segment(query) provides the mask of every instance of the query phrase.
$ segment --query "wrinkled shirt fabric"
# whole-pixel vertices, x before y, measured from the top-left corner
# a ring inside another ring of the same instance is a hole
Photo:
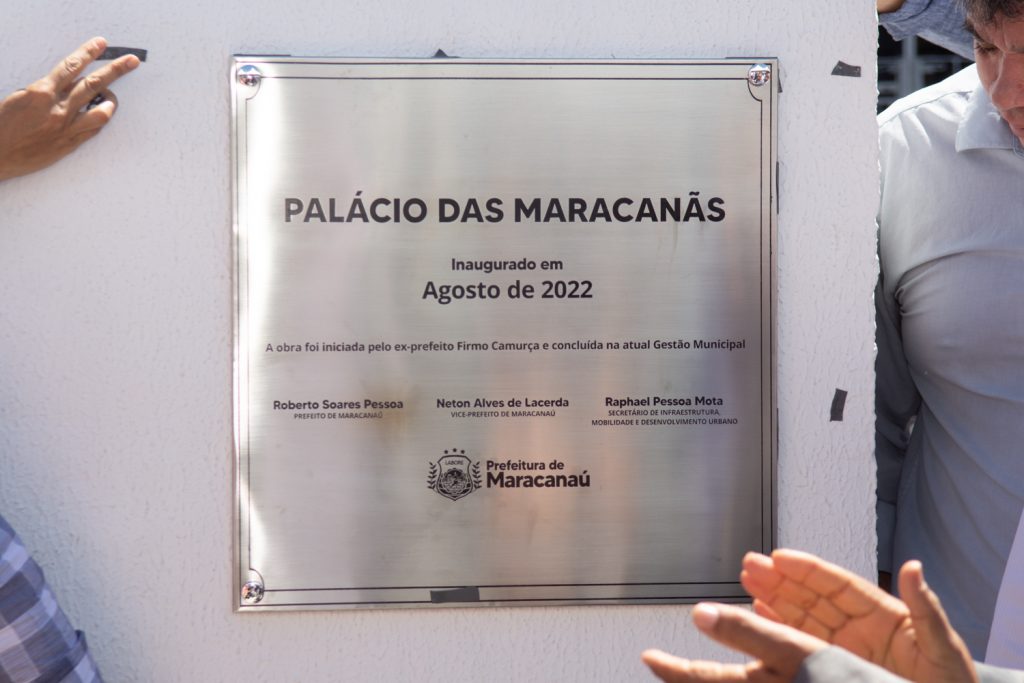
[[[1024,290],[1024,149],[991,103],[972,67],[899,101],[879,116],[882,186],[879,225],[880,281],[876,296],[878,346],[876,404],[877,429],[879,570],[895,572],[908,559],[922,560],[929,581],[976,660],[1024,669]]]

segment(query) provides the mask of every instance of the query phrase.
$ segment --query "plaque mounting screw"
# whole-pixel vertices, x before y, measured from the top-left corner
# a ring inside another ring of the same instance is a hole
[[[756,64],[749,69],[748,74],[748,81],[752,86],[759,87],[763,86],[770,82],[771,78],[771,67],[765,64]]]
[[[262,583],[255,581],[250,581],[245,583],[241,592],[242,601],[247,604],[255,604],[260,602],[264,596],[264,588]]]
[[[259,85],[262,78],[262,73],[255,65],[248,64],[240,67],[237,72],[237,81],[242,85],[251,87]]]

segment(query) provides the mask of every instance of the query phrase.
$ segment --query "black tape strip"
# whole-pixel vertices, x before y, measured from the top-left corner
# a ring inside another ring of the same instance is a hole
[[[830,74],[834,76],[857,77],[861,77],[862,70],[860,66],[849,65],[839,60]]]
[[[848,394],[846,391],[840,389],[836,389],[831,408],[831,421],[843,421],[844,412],[846,399]]]
[[[431,590],[431,603],[438,603],[480,602],[479,587],[463,587],[454,589],[436,590]]]
[[[132,54],[139,58],[140,62],[145,62],[147,57],[148,52],[146,49],[123,47],[109,47],[100,55],[99,60],[113,60],[125,55]]]

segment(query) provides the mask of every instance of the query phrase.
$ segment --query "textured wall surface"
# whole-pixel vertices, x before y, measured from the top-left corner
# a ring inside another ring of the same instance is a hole
[[[231,244],[228,63],[231,53],[425,57],[439,48],[464,57],[587,57],[654,58],[768,55],[781,58],[778,368],[780,440],[779,542],[822,553],[867,575],[874,571],[872,436],[874,217],[877,195],[873,8],[869,2],[641,0],[618,2],[344,0],[121,2],[7,2],[0,3],[0,90],[6,93],[35,79],[82,40],[100,33],[114,44],[149,48],[150,60],[116,87],[122,106],[110,128],[63,163],[37,175],[0,184],[0,506],[39,559],[73,621],[85,632],[109,681],[562,680],[614,681],[647,679],[637,654],[648,645],[708,658],[725,654],[690,626],[686,607],[627,607],[407,610],[238,615],[232,613]],[[844,422],[828,421],[835,388],[849,391]],[[864,67],[862,79],[830,76],[837,60]]]

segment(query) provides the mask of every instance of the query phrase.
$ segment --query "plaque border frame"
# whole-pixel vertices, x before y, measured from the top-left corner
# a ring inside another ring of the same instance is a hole
[[[244,175],[246,155],[241,143],[245,129],[239,106],[259,93],[258,80],[255,88],[239,85],[239,70],[249,64],[260,69],[260,78],[288,78],[277,71],[298,65],[439,67],[536,66],[626,67],[645,66],[707,66],[736,71],[727,77],[629,79],[634,80],[746,80],[751,97],[762,104],[760,157],[761,214],[761,431],[762,553],[774,549],[777,535],[778,461],[777,360],[776,317],[777,313],[778,123],[778,101],[781,91],[779,61],[776,57],[705,59],[482,59],[440,58],[417,59],[297,57],[273,55],[234,55],[230,63],[231,103],[232,230],[233,382],[233,461],[234,467],[233,610],[237,612],[445,607],[689,604],[707,599],[735,603],[750,602],[739,581],[719,582],[599,583],[452,586],[355,587],[282,589],[265,587],[259,571],[247,565],[251,549],[248,490],[243,481],[252,464],[243,434],[249,427],[239,408],[245,372],[240,331],[244,317],[240,283],[248,275],[243,258],[244,217],[241,199],[247,191]],[[748,72],[756,66],[768,66],[770,81],[761,87],[753,85]],[[635,593],[618,597],[600,591],[629,586]],[[253,601],[242,597],[255,586],[259,597]],[[338,593],[363,599],[338,600]],[[581,597],[580,588],[595,592]],[[272,600],[264,602],[267,593],[275,593]],[[571,596],[559,592],[568,589],[576,593]]]

